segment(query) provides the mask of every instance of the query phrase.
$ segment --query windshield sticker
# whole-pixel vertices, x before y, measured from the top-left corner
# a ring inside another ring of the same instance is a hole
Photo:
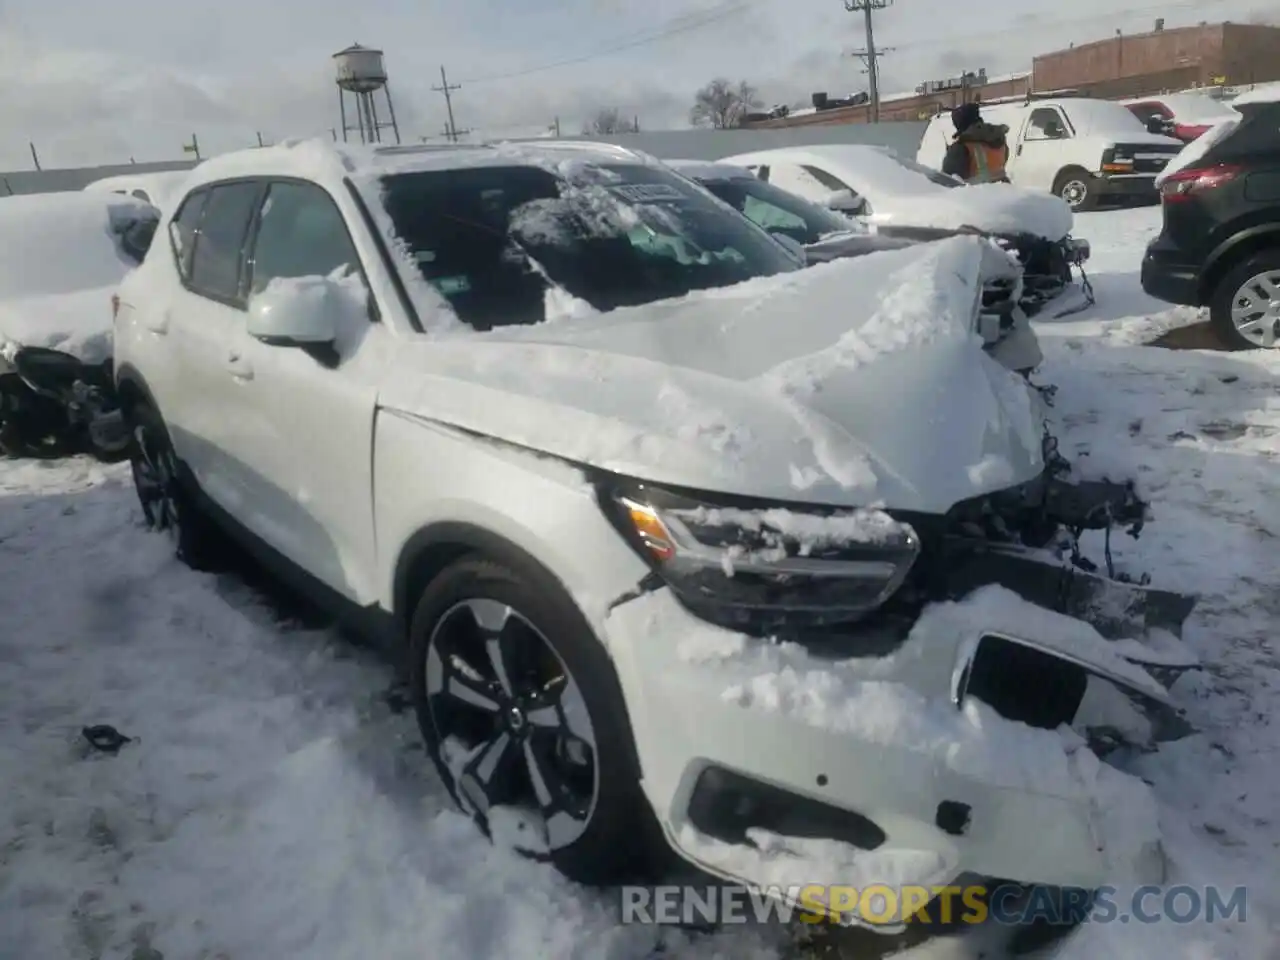
[[[458,275],[446,277],[436,278],[430,282],[443,296],[448,297],[467,292],[471,289],[469,279],[466,275]]]
[[[687,199],[683,193],[670,185],[657,183],[641,183],[610,186],[604,188],[625,200],[635,203],[670,202],[679,202]]]

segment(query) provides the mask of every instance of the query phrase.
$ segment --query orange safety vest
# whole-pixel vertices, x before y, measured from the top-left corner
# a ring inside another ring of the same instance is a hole
[[[975,183],[1008,182],[1005,170],[1007,148],[969,141],[964,144],[969,155],[972,173],[966,182]]]

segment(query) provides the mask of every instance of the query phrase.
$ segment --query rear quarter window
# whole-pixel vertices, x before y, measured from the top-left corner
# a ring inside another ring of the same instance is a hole
[[[192,256],[196,233],[208,199],[209,190],[202,188],[191,193],[184,200],[169,225],[169,237],[178,272],[184,281],[189,281]]]

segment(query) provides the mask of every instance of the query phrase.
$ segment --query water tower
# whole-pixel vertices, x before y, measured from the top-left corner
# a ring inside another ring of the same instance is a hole
[[[357,43],[333,55],[335,62],[343,140],[347,142],[349,132],[358,130],[361,143],[381,143],[381,130],[390,126],[398,145],[400,138],[388,86],[382,51],[361,46]],[[376,98],[380,90],[384,95],[386,120],[380,118]],[[348,106],[348,94],[354,102],[354,119],[349,121]]]

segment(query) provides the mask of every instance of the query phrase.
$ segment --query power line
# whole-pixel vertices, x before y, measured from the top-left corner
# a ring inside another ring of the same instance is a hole
[[[469,80],[469,84],[483,83],[514,79],[546,71],[588,62],[713,25],[743,13],[760,0],[727,0],[716,7],[700,13],[689,13],[668,21],[667,26],[619,40],[590,53],[545,63],[540,65],[505,73],[489,75]]]
[[[439,92],[443,94],[445,100],[448,120],[444,132],[450,141],[456,143],[460,132],[457,130],[452,109],[451,92],[462,88],[460,84],[450,85],[447,80],[445,68],[442,64],[440,68],[441,86],[430,88],[435,92]],[[460,131],[465,134],[470,131]]]
[[[870,119],[872,123],[879,122],[879,107],[880,99],[878,62],[884,51],[878,52],[875,45],[873,17],[874,11],[885,9],[892,4],[892,0],[844,0],[844,6],[847,12],[863,12],[866,43],[866,48],[853,51],[853,55],[859,57],[865,64],[869,77],[870,107]]]
[[[667,26],[618,40],[589,53],[553,61],[513,71],[467,79],[468,84],[485,83],[515,79],[546,71],[589,62],[716,24],[740,14],[758,4],[761,0],[726,0],[721,5],[701,13],[690,13],[669,21]],[[886,53],[943,45],[953,45],[959,42],[1025,34],[1028,30],[1096,22],[1097,17],[1090,15],[1044,20],[1037,20],[1016,27],[958,35],[950,35],[903,42],[892,47],[877,48],[877,58]],[[1159,14],[1170,10],[1189,9],[1200,10],[1223,3],[1227,0],[1170,0],[1164,3],[1126,10],[1123,15],[1127,20],[1148,14]],[[852,53],[862,58],[867,51],[858,50]]]

